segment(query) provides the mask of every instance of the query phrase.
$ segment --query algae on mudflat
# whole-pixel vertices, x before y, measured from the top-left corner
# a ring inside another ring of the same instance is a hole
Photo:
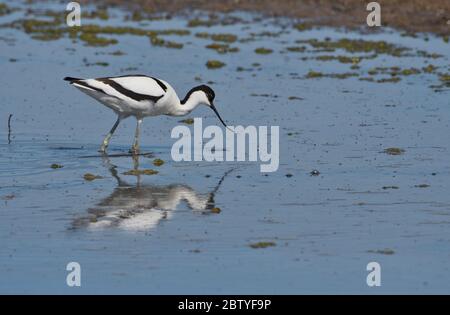
[[[226,65],[222,62],[217,60],[208,60],[206,64],[207,68],[210,69],[216,69],[221,68]]]

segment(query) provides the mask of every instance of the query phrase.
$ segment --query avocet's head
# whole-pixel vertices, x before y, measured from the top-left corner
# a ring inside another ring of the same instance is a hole
[[[205,105],[211,108],[215,113],[221,122],[226,128],[227,126],[219,114],[214,104],[215,94],[215,93],[209,86],[205,85],[201,85],[193,88],[188,92],[185,98],[182,102],[183,104],[187,102],[185,101],[191,100],[195,103]]]

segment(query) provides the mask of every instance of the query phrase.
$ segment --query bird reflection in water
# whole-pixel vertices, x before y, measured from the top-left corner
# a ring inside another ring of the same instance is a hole
[[[226,177],[233,169],[229,170],[225,173],[211,192],[203,194],[197,192],[189,186],[182,184],[159,185],[141,184],[141,175],[137,175],[137,181],[136,185],[131,185],[124,181],[119,175],[116,168],[110,161],[107,155],[103,155],[103,160],[112,175],[117,181],[118,185],[110,195],[88,210],[88,215],[74,220],[73,225],[73,229],[84,228],[100,229],[103,228],[116,228],[133,231],[146,231],[155,227],[163,220],[171,218],[180,203],[184,201],[191,210],[200,212],[204,214],[213,213],[217,209],[215,203],[215,195]],[[133,156],[134,165],[134,169],[138,171],[139,163],[139,156]]]

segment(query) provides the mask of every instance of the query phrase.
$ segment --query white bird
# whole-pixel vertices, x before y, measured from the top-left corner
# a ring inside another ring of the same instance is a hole
[[[204,214],[212,214],[216,205],[215,197],[225,179],[234,169],[228,170],[220,179],[212,191],[205,193],[200,193],[185,184],[154,185],[144,184],[140,184],[138,175],[138,183],[134,185],[128,183],[121,178],[115,166],[111,164],[109,158],[105,155],[104,162],[111,174],[117,181],[118,186],[114,190],[109,196],[103,199],[93,207],[88,209],[88,215],[76,218],[73,222],[73,228],[87,227],[96,229],[114,227],[130,231],[145,230],[149,230],[156,227],[161,220],[170,219],[182,202],[186,202],[187,206],[192,210]],[[135,160],[135,169],[138,169],[138,160]],[[138,156],[133,156],[133,159],[138,159]]]
[[[103,141],[99,151],[105,153],[112,136],[121,121],[127,117],[134,116],[137,120],[136,131],[134,141],[130,152],[134,154],[139,154],[139,149],[140,127],[144,117],[151,116],[167,115],[172,116],[183,116],[188,114],[200,105],[205,105],[211,108],[215,113],[226,128],[226,124],[220,116],[213,102],[215,97],[214,91],[208,85],[202,85],[192,88],[181,101],[170,84],[163,80],[143,75],[124,75],[126,76],[108,77],[93,79],[84,79],[69,77],[65,77],[64,80],[68,81],[80,90],[103,104],[114,111],[119,116],[112,128]]]

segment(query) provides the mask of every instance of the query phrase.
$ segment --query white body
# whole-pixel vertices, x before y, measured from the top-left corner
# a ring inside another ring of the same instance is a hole
[[[105,94],[74,82],[73,85],[83,92],[97,100],[114,111],[119,115],[123,117],[133,116],[142,117],[164,115],[184,115],[181,111],[176,110],[176,104],[180,104],[180,100],[172,86],[165,81],[161,80],[167,88],[166,92],[154,79],[147,77],[142,77],[138,76],[134,77],[123,77],[111,78],[111,80],[116,82],[125,88],[132,90],[138,93],[154,96],[163,96],[156,103],[149,100],[138,101],[119,92],[109,85],[95,79],[82,80],[89,85],[101,89],[108,94]]]
[[[151,186],[143,186],[117,187],[113,193],[94,207],[88,210],[89,216],[76,219],[73,223],[74,227],[86,227],[95,229],[115,227],[126,230],[140,231],[149,230],[156,227],[161,220],[170,219],[181,202],[186,201],[189,208],[195,211],[203,211],[206,215],[215,204],[208,204],[211,200],[211,194],[198,194],[191,188],[185,185]]]
[[[209,106],[216,114],[222,123],[225,124],[213,104],[215,93],[210,87],[203,85],[195,87],[188,92],[185,98],[181,102],[172,86],[167,82],[163,80],[143,75],[125,75],[127,76],[96,78],[98,79],[84,79],[68,77],[64,78],[80,90],[103,104],[117,113],[118,118],[111,130],[105,138],[100,148],[99,152],[105,152],[111,138],[114,132],[122,119],[132,116],[136,117],[137,123],[134,143],[131,150],[132,153],[139,153],[139,140],[140,128],[143,118],[150,116],[168,115],[173,116],[183,116],[189,113],[199,105],[203,104]]]

